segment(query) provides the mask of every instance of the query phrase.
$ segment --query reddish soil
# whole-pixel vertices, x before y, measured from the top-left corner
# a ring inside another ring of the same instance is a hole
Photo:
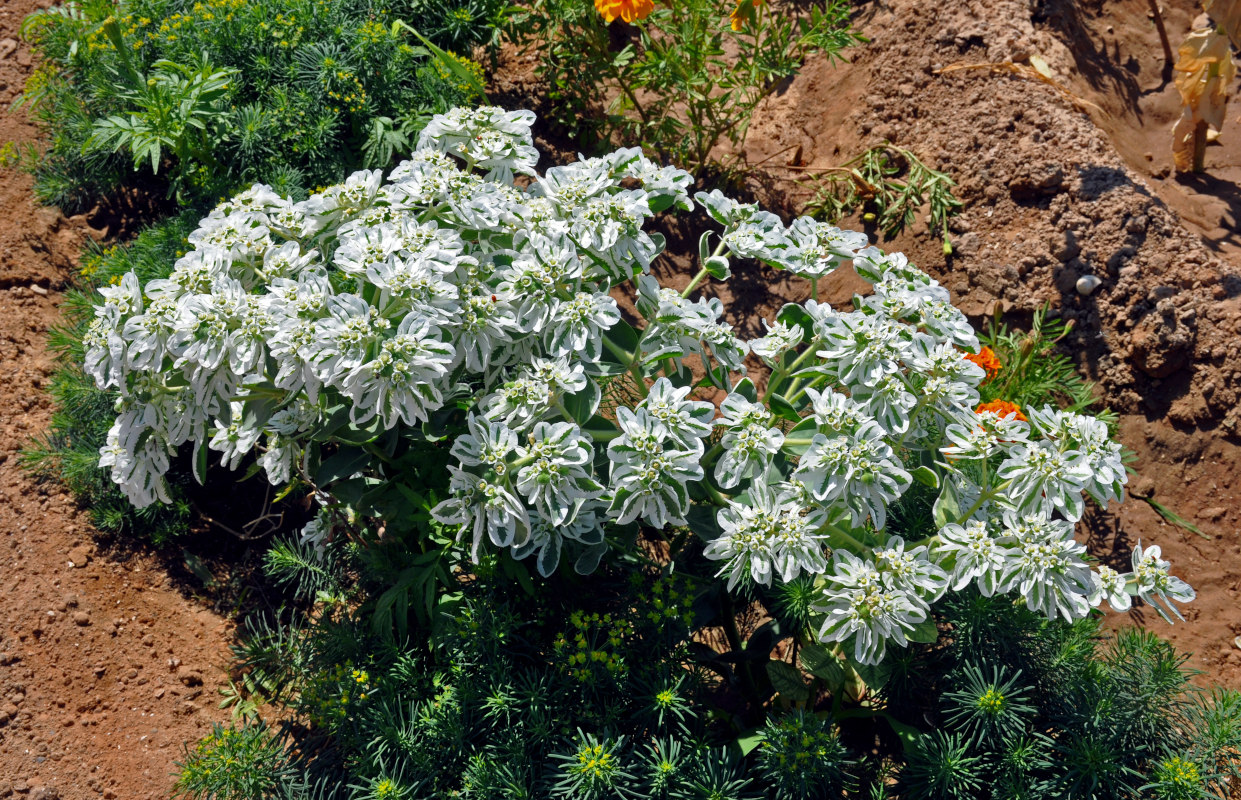
[[[200,738],[212,722],[228,716],[218,708],[218,689],[228,662],[229,626],[220,617],[186,595],[153,553],[101,551],[94,542],[97,534],[63,489],[33,482],[18,464],[18,450],[46,428],[51,409],[44,388],[54,364],[46,348],[46,330],[58,320],[59,290],[68,282],[84,237],[99,234],[83,216],[65,220],[55,211],[34,206],[29,176],[5,169],[0,187],[0,431],[0,619],[0,798],[162,798],[170,795],[182,743]],[[16,97],[32,64],[26,45],[13,47],[22,18],[43,3],[9,0],[0,9],[0,100],[6,105]],[[0,141],[33,142],[36,132],[21,114],[0,114]]]

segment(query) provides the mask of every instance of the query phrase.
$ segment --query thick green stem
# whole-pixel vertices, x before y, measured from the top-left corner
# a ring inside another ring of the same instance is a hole
[[[627,370],[633,378],[636,390],[640,393],[641,397],[645,398],[649,392],[645,379],[641,371],[641,366],[635,353],[631,353],[613,342],[605,335],[602,340],[606,349],[610,351]],[[640,353],[641,343],[641,337],[636,348]]]
[[[687,298],[690,293],[710,274],[704,266],[694,277],[686,288],[681,294],[681,298]]]

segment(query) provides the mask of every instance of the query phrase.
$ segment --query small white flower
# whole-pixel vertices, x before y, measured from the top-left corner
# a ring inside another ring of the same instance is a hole
[[[247,420],[243,402],[232,402],[230,406],[229,418],[227,422],[218,419],[214,421],[215,432],[209,443],[209,448],[222,453],[220,464],[234,470],[239,466],[242,460],[256,445],[262,433],[261,427],[256,424],[256,420]]]
[[[509,548],[522,545],[531,537],[531,523],[527,509],[513,493],[506,482],[490,480],[449,464],[451,497],[435,506],[431,511],[433,518],[445,525],[458,526],[458,538],[468,529],[471,533],[471,556],[477,562],[482,541],[488,540],[498,547]]]
[[[1085,617],[1089,609],[1088,595],[1093,592],[1093,575],[1084,559],[1086,552],[1085,546],[1073,540],[1073,522],[1050,519],[1042,510],[1022,516],[1012,513],[1004,514],[1004,540],[1008,547],[1000,583],[1001,592],[1017,590],[1030,608],[1052,618],[1058,615],[1069,621]]]
[[[519,459],[526,462],[517,473],[516,487],[534,506],[542,520],[553,525],[563,525],[585,501],[599,497],[604,489],[590,475],[589,469],[593,456],[593,450],[576,424],[564,422],[557,423],[539,422],[516,449]]]
[[[617,409],[617,424],[623,434],[609,442],[608,455],[613,464],[611,476],[612,500],[608,511],[622,524],[641,518],[656,528],[662,528],[669,524],[686,524],[684,517],[689,508],[688,482],[702,480],[703,471],[699,461],[703,453],[701,440],[691,440],[689,449],[669,436],[661,423],[649,415],[646,409],[631,410],[622,407]]]
[[[833,554],[833,569],[821,601],[811,608],[826,615],[817,637],[822,642],[846,642],[853,639],[853,657],[858,663],[872,665],[883,661],[889,641],[903,647],[909,642],[906,633],[927,619],[927,608],[904,590],[892,588],[886,584],[877,568],[845,550],[837,549]]]
[[[901,497],[912,482],[911,475],[900,466],[892,449],[882,438],[882,431],[875,425],[868,425],[853,434],[832,437],[816,434],[794,473],[796,479],[806,484],[817,499],[824,502],[843,501],[850,510],[853,527],[860,527],[868,517],[876,529],[882,529],[886,523],[886,506]]]
[[[487,180],[512,183],[513,173],[533,174],[539,155],[533,144],[531,129],[535,116],[531,111],[508,111],[495,107],[481,107],[473,109],[457,108],[434,117],[422,131],[417,146],[418,150],[431,148],[462,158],[468,166],[489,169]]]
[[[822,540],[827,536],[819,531],[827,522],[827,513],[820,509],[805,510],[790,493],[776,493],[771,487],[760,485],[751,490],[748,501],[730,501],[728,506],[716,512],[723,534],[707,545],[703,554],[708,559],[726,561],[716,576],[728,575],[727,590],[732,591],[747,575],[756,583],[770,587],[773,575],[785,582],[793,580],[803,571],[813,574],[823,573],[826,569]]]
[[[802,342],[804,333],[801,327],[796,325],[787,325],[778,321],[773,324],[764,319],[763,323],[767,330],[767,335],[749,342],[750,350],[761,358],[770,366],[779,366],[785,354],[791,351]]]
[[[1105,599],[1114,611],[1121,612],[1128,610],[1131,606],[1132,599],[1128,591],[1128,575],[1123,574],[1105,565],[1100,565],[1094,576],[1094,587],[1088,599],[1091,606],[1096,606]]]
[[[579,574],[590,574],[598,564],[598,550],[607,548],[602,527],[602,521],[594,508],[583,508],[571,520],[559,525],[553,525],[543,520],[533,521],[531,536],[524,545],[513,546],[512,553],[514,558],[520,560],[536,554],[536,570],[544,577],[550,577],[558,567],[566,542],[576,542],[586,548],[574,567]]]
[[[999,580],[1005,561],[1006,548],[989,533],[986,521],[975,519],[960,525],[951,523],[940,529],[938,536],[940,541],[934,553],[943,562],[951,562],[950,584],[953,591],[959,591],[974,581],[982,596],[990,597],[999,590]]]
[[[1025,422],[1017,419],[1013,413],[1002,416],[993,411],[986,411],[976,414],[970,426],[955,421],[946,427],[945,435],[950,444],[941,448],[941,452],[954,458],[967,459],[987,459],[1003,450],[1008,445],[1028,445],[1029,425]]]
[[[797,274],[810,278],[819,278],[831,273],[845,261],[854,258],[858,252],[867,247],[869,238],[864,233],[842,230],[827,223],[803,216],[796,219],[790,227],[789,234],[797,250],[788,268]]]
[[[411,314],[402,321],[392,336],[381,341],[373,359],[359,364],[339,381],[339,388],[352,398],[351,421],[355,424],[362,424],[378,415],[385,429],[392,429],[399,422],[412,426],[426,421],[431,413],[443,405],[445,388],[441,382],[456,359],[453,346],[441,340],[439,329],[424,318]]]
[[[907,550],[905,540],[899,536],[891,536],[882,549],[876,549],[872,554],[885,583],[892,588],[902,590],[929,606],[942,596],[949,583],[948,574],[932,561],[927,546],[923,545]]]
[[[1161,548],[1156,545],[1143,549],[1139,540],[1137,548],[1132,553],[1133,575],[1136,582],[1138,596],[1154,607],[1165,620],[1171,623],[1173,615],[1184,622],[1183,616],[1173,603],[1190,603],[1197,597],[1194,589],[1184,581],[1170,574],[1170,562],[1161,558]]]
[[[666,378],[661,377],[649,388],[647,397],[637,407],[646,410],[648,416],[660,424],[668,436],[684,446],[690,446],[691,441],[704,439],[712,433],[715,408],[712,403],[700,401],[690,401],[686,399],[692,390],[691,385],[677,388]]]
[[[998,469],[997,476],[1010,484],[1006,492],[1018,508],[1024,510],[1041,509],[1048,513],[1058,510],[1074,521],[1080,519],[1085,510],[1082,492],[1090,477],[1086,462],[1077,451],[1062,452],[1052,443],[1043,440],[1027,444],[1021,443],[1007,448],[1008,456]]]

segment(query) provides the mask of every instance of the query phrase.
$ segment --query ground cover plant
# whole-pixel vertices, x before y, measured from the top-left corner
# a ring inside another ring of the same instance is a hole
[[[190,796],[244,796],[242,784],[287,796],[805,797],[865,789],[882,797],[894,769],[904,796],[975,796],[1001,778],[1031,796],[1199,796],[1220,785],[1236,736],[1236,698],[1193,703],[1179,659],[1150,637],[1096,647],[1090,607],[1126,608],[1137,597],[1168,617],[1193,594],[1152,544],[1134,550],[1131,571],[1092,564],[1072,533],[1088,495],[1103,503],[1123,497],[1124,465],[1104,421],[1051,404],[1055,390],[1025,381],[1025,407],[983,402],[978,389],[1015,355],[984,349],[943,288],[903,258],[867,246],[866,238],[805,217],[790,224],[715,191],[689,197],[690,176],[628,149],[536,174],[529,113],[487,108],[435,117],[413,156],[390,173],[363,171],[298,203],[258,185],[213,209],[168,277],[147,282],[132,272],[105,289],[86,337],[86,370],[122,397],[100,461],[137,506],[168,498],[164,475],[177,448],[192,449],[199,479],[214,462],[313,496],[321,511],[297,540],[271,551],[271,575],[289,584],[302,611],[258,624],[242,647],[245,686],[295,713],[282,738],[258,726],[220,731],[188,753],[181,785]],[[694,291],[752,259],[818,279],[849,260],[873,288],[845,313],[813,301],[786,306],[761,339],[742,343],[722,320],[723,304]],[[642,228],[654,213],[687,210],[697,201],[719,227],[702,233],[698,274],[682,293],[662,287],[647,271],[663,244]],[[631,291],[641,320],[624,321],[611,291]],[[743,377],[749,352],[769,369],[766,381]],[[718,405],[697,398],[707,389],[723,393]],[[1134,724],[1109,727],[1117,708]]]
[[[188,468],[174,472],[173,504],[137,512],[96,468],[93,454],[104,441],[116,395],[82,379],[82,343],[94,290],[133,270],[145,280],[165,276],[185,249],[195,221],[220,198],[259,180],[298,197],[364,166],[387,166],[409,149],[415,132],[432,114],[480,97],[482,67],[466,58],[476,45],[493,40],[503,7],[493,3],[324,2],[320,0],[268,0],[264,2],[144,0],[120,3],[98,0],[60,6],[29,16],[22,31],[42,60],[20,101],[43,126],[48,146],[25,164],[34,171],[38,199],[71,211],[85,209],[118,192],[169,192],[188,210],[155,224],[130,245],[93,250],[85,257],[78,290],[68,291],[65,322],[51,340],[63,359],[51,388],[58,409],[48,437],[25,453],[29,467],[67,483],[102,531],[130,531],[159,542],[184,532],[192,517],[190,503],[182,489],[189,480]]]

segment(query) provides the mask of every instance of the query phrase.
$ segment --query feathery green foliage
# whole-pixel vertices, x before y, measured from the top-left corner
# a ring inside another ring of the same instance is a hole
[[[38,199],[76,212],[125,187],[164,185],[181,201],[200,208],[253,182],[264,182],[294,194],[336,181],[357,168],[386,166],[404,151],[429,116],[481,96],[481,67],[462,56],[479,43],[493,42],[508,5],[497,0],[220,0],[127,0],[121,3],[85,0],[32,14],[21,29],[42,60],[21,98],[42,125],[49,145],[34,166]]]

